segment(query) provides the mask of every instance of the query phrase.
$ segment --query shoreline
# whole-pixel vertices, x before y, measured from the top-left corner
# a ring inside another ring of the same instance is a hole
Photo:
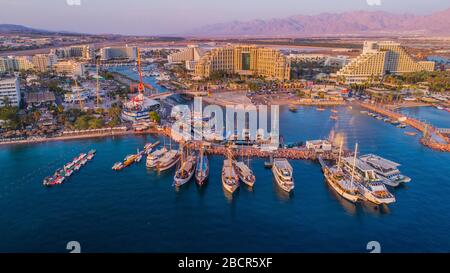
[[[139,135],[156,134],[161,133],[157,130],[148,129],[150,130],[140,131],[141,132],[136,131],[132,131],[114,132],[95,134],[84,134],[76,135],[62,136],[45,138],[31,139],[20,140],[0,142],[0,146],[17,145],[35,144],[48,142],[61,141],[73,140],[88,139],[102,138],[118,136]]]

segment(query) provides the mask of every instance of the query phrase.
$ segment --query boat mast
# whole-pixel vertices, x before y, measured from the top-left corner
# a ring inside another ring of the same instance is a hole
[[[337,169],[340,169],[341,163],[341,159],[343,144],[343,140],[341,140],[339,154],[337,167],[339,168]]]
[[[358,147],[358,143],[356,143],[355,146],[355,150],[352,169],[351,181],[351,185],[353,185],[354,181],[354,175],[356,162],[357,152]]]

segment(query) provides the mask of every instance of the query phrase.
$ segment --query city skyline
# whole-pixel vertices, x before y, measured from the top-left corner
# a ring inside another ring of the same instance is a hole
[[[334,1],[324,0],[318,0],[313,3],[304,1],[285,0],[277,1],[276,6],[270,1],[247,0],[244,4],[236,0],[232,0],[211,5],[208,1],[201,0],[185,1],[177,0],[167,1],[155,0],[150,3],[142,0],[116,1],[112,4],[104,0],[62,0],[54,1],[44,0],[38,1],[32,0],[23,2],[8,0],[3,0],[0,16],[0,24],[18,24],[36,28],[57,31],[66,31],[97,34],[107,33],[137,35],[151,35],[180,34],[205,25],[236,21],[246,21],[256,19],[282,18],[297,15],[315,15],[328,12],[337,13],[360,10],[373,11],[384,11],[401,14],[408,13],[423,15],[428,14],[448,8],[448,4],[438,0],[433,0],[425,2],[417,0],[410,1],[404,0],[397,1],[375,0],[351,0],[341,1],[337,7]],[[406,12],[404,8],[406,5],[410,7]],[[33,16],[36,14],[45,14],[45,16]]]

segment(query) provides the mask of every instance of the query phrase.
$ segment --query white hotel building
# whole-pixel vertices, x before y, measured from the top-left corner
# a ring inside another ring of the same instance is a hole
[[[11,106],[19,106],[21,99],[20,93],[19,82],[18,78],[9,78],[5,79],[0,79],[0,107],[6,106],[4,104],[4,98],[6,97],[8,100]]]

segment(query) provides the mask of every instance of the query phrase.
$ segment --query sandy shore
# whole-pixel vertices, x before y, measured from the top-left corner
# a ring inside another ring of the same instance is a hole
[[[223,106],[232,105],[242,104],[247,105],[252,105],[252,103],[250,99],[246,96],[246,91],[231,91],[227,92],[214,93],[209,97],[202,97],[202,100],[206,103],[211,104],[215,104]]]
[[[138,132],[130,130],[131,131],[113,132],[93,134],[86,134],[72,135],[55,137],[45,138],[28,139],[22,140],[4,142],[0,142],[0,146],[5,145],[10,145],[31,144],[40,143],[54,141],[60,141],[75,140],[84,139],[101,138],[118,136],[135,135],[157,134],[159,131],[152,129],[147,130]]]

